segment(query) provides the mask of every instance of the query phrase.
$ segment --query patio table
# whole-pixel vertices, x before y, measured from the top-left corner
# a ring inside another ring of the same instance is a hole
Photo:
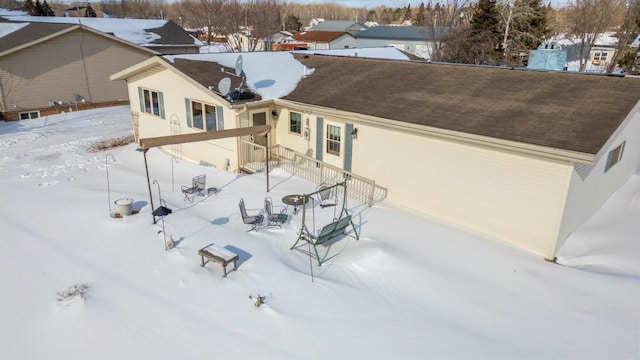
[[[282,202],[285,204],[294,206],[293,207],[293,213],[294,215],[298,213],[299,211],[299,206],[305,204],[309,201],[309,197],[307,196],[302,195],[298,194],[290,194],[292,195],[287,195],[282,198]]]

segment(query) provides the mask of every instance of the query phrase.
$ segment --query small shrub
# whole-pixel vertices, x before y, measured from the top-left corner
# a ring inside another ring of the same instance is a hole
[[[69,301],[74,299],[78,297],[82,299],[86,299],[86,293],[90,287],[84,284],[76,284],[69,287],[63,291],[57,292],[57,300],[61,302],[64,301]]]
[[[134,135],[129,135],[129,136],[106,140],[95,143],[88,147],[88,152],[97,152],[107,150],[113,148],[127,145],[135,141]]]

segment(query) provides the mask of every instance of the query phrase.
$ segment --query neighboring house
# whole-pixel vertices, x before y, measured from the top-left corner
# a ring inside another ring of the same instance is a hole
[[[636,78],[432,63],[421,61],[372,59],[360,57],[367,49],[337,51],[340,56],[280,52],[243,54],[247,91],[255,95],[253,99],[231,100],[219,93],[218,81],[227,73],[233,73],[236,54],[189,55],[156,57],[113,75],[111,80],[127,80],[134,122],[140,139],[268,124],[273,126],[268,138],[268,146],[280,146],[349,172],[348,181],[361,175],[386,188],[389,199],[443,221],[538,254],[552,261],[564,240],[638,170],[640,159],[640,81]],[[267,145],[267,139],[252,138],[239,140],[234,138],[166,146],[165,151],[232,171],[239,170],[244,160],[243,140]],[[237,87],[241,80],[231,75],[232,88]],[[399,51],[389,47],[382,51]]]
[[[271,35],[270,40],[270,51],[286,51],[293,50],[300,47],[307,47],[308,45],[307,43],[295,40],[291,32],[283,31],[279,32]]]
[[[306,29],[308,31],[320,31],[343,32],[348,32],[353,35],[360,32],[369,29],[366,25],[360,22],[354,21],[322,21]]]
[[[227,40],[229,48],[235,51],[240,52],[261,51],[265,51],[265,41],[254,37],[251,30],[245,27],[241,27],[238,32],[231,34],[227,35]]]
[[[163,54],[190,53],[199,53],[199,47],[203,45],[201,41],[197,39],[171,20],[124,19],[108,18],[93,18],[30,16],[18,17],[14,16],[9,18],[12,21],[17,21],[35,23],[77,24],[114,36],[119,39],[157,52]]]
[[[189,50],[197,50],[194,39],[172,22],[159,20],[83,19],[68,22],[60,21],[66,17],[25,22],[0,20],[0,109],[4,120],[28,119],[69,110],[128,101],[128,94],[125,84],[107,81],[110,75],[159,53]],[[191,40],[191,44],[177,44]],[[30,20],[36,18],[24,17]]]
[[[422,58],[430,59],[434,49],[447,28],[443,27],[403,26],[376,26],[355,35],[356,39],[357,47],[362,48],[370,47],[391,46]]]
[[[330,31],[306,31],[293,34],[292,38],[296,41],[307,44],[307,47],[311,50],[316,50],[339,49],[356,47],[356,40],[350,33],[342,31],[338,32]]]
[[[544,70],[554,70],[558,71],[563,70],[567,70],[567,50],[563,49],[561,45],[554,41],[549,41],[542,44],[535,50],[530,50],[528,58],[527,67],[529,69]]]
[[[74,6],[59,11],[55,11],[56,16],[69,17],[85,17],[87,10],[88,6]],[[109,16],[101,10],[93,8],[96,14],[96,18],[102,18]]]
[[[286,43],[292,41],[292,39],[293,33],[286,31],[280,31],[275,33],[270,36],[270,41],[272,44],[281,43]]]
[[[618,39],[614,36],[615,33],[608,32],[600,35],[589,50],[589,58],[586,64],[585,72],[598,72],[602,73],[606,72],[616,51],[618,44]]]
[[[618,44],[618,39],[613,32],[607,32],[598,36],[594,43],[593,47],[587,47],[588,56],[585,60],[585,72],[600,73],[605,73],[617,50]],[[569,71],[578,71],[580,68],[580,60],[581,56],[580,52],[581,40],[570,37],[564,34],[560,34],[551,40],[560,45],[562,49],[567,51],[567,67]],[[640,38],[640,34],[634,34],[629,42],[628,47],[632,49],[636,47]]]

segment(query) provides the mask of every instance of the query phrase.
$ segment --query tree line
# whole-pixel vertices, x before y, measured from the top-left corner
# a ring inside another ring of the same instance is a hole
[[[553,36],[562,33],[572,36],[581,44],[581,59],[580,70],[584,71],[589,50],[601,34],[608,31],[615,31],[619,41],[619,48],[611,64],[609,71],[617,64],[625,69],[638,71],[637,60],[638,53],[629,49],[627,45],[634,33],[640,31],[640,0],[569,0],[567,6],[554,9],[547,0],[434,0],[422,1],[419,5],[394,8],[383,6],[369,9],[347,7],[333,3],[304,5],[277,0],[182,0],[169,3],[165,0],[113,0],[93,4],[99,9],[113,17],[151,19],[170,19],[187,29],[206,31],[204,38],[210,40],[217,35],[226,36],[251,29],[249,49],[255,48],[258,40],[281,30],[298,32],[314,18],[333,20],[370,21],[382,25],[410,23],[415,26],[425,26],[433,45],[430,56],[435,61],[460,63],[516,66],[521,65],[525,54]],[[35,15],[49,15],[50,8],[46,0],[39,6],[48,10],[36,10],[40,1],[24,0],[25,10]],[[231,48],[240,48],[235,42],[248,40],[230,36]],[[69,4],[53,3],[54,8],[70,7]],[[33,5],[32,10],[27,10],[28,3]]]

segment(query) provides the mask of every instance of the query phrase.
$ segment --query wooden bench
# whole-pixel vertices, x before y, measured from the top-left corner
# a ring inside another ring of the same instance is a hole
[[[237,262],[239,258],[239,255],[229,250],[215,244],[211,243],[198,251],[198,255],[201,256],[201,266],[203,267],[210,261],[216,262],[222,264],[223,269],[224,273],[223,277],[226,277],[228,273],[227,270],[227,265],[232,262],[234,266],[232,270],[237,270]],[[207,259],[205,262],[205,258]]]

